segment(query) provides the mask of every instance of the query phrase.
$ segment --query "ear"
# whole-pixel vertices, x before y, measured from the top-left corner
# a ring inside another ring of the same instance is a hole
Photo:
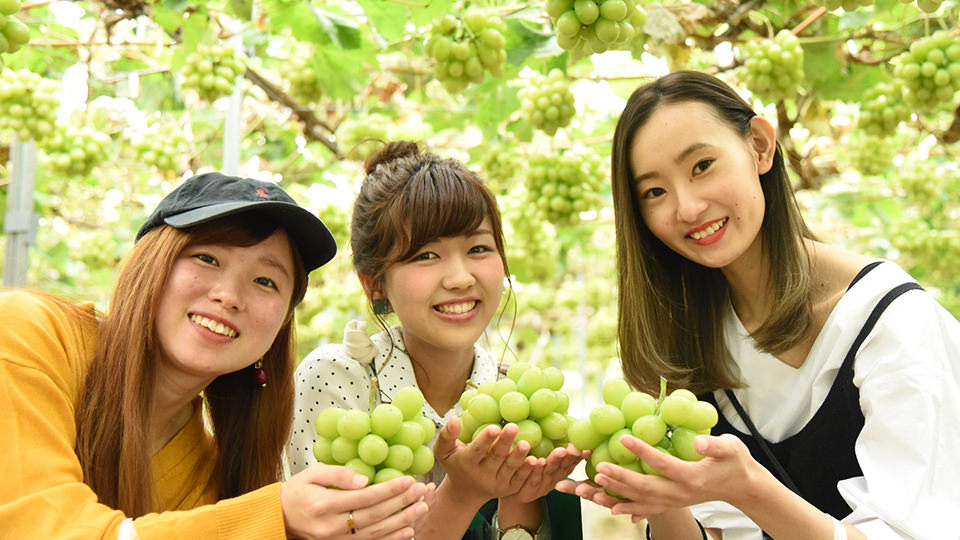
[[[757,166],[759,174],[764,174],[770,171],[772,167],[777,143],[775,130],[768,120],[759,116],[754,116],[750,121],[751,131],[748,136],[748,140],[754,152]]]
[[[378,283],[376,285],[368,275],[358,272],[357,275],[365,294],[371,301],[383,294]]]

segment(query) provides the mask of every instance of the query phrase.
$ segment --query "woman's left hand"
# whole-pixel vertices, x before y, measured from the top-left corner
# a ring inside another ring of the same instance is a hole
[[[535,458],[528,456],[526,460],[536,460],[536,463],[530,461],[533,470],[516,493],[503,499],[508,500],[515,500],[525,503],[533,501],[544,496],[554,489],[558,482],[567,478],[574,469],[579,461],[589,456],[589,450],[585,453],[575,448],[571,443],[566,448],[556,448],[545,458]]]

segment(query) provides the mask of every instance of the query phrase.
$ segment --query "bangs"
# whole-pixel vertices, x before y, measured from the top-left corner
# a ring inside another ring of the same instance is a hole
[[[228,216],[195,226],[190,228],[191,238],[190,244],[221,244],[242,247],[247,247],[257,244],[270,236],[279,228],[279,224],[261,215],[254,217],[249,214],[240,213]]]
[[[405,187],[391,213],[391,224],[395,230],[402,231],[400,242],[396,247],[397,260],[405,260],[413,256],[422,246],[439,238],[466,234],[475,231],[487,217],[495,219],[491,203],[491,194],[473,173],[462,169],[456,170],[449,166],[438,166],[444,162],[428,162],[415,172],[411,180]],[[475,176],[470,182],[464,175]]]

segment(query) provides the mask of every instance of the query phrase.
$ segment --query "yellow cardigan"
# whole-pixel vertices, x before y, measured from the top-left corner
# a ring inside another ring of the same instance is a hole
[[[82,480],[82,468],[74,451],[76,439],[75,408],[97,345],[97,323],[92,305],[85,305],[82,318],[67,312],[45,297],[24,291],[0,291],[0,538],[85,539],[116,539],[124,513],[98,503],[96,494]],[[238,497],[217,502],[217,485],[211,481],[213,442],[197,406],[194,417],[152,460],[153,474],[164,511],[139,517],[133,521],[139,540],[164,540],[191,538],[234,540],[286,538],[280,500],[280,482],[275,483]]]

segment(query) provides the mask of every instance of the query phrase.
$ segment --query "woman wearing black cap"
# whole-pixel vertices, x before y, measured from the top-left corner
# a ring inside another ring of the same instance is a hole
[[[91,304],[75,305],[48,295],[24,291],[0,291],[0,429],[5,433],[0,455],[4,481],[0,491],[0,529],[7,538],[206,538],[237,539],[332,538],[411,538],[415,520],[426,512],[427,487],[405,478],[363,489],[367,479],[341,467],[314,466],[281,483],[281,457],[292,419],[294,348],[294,307],[303,299],[309,272],[331,260],[337,245],[323,223],[274,184],[213,173],[192,177],[168,195],[142,226],[133,249],[121,267],[108,315],[96,314]]]

